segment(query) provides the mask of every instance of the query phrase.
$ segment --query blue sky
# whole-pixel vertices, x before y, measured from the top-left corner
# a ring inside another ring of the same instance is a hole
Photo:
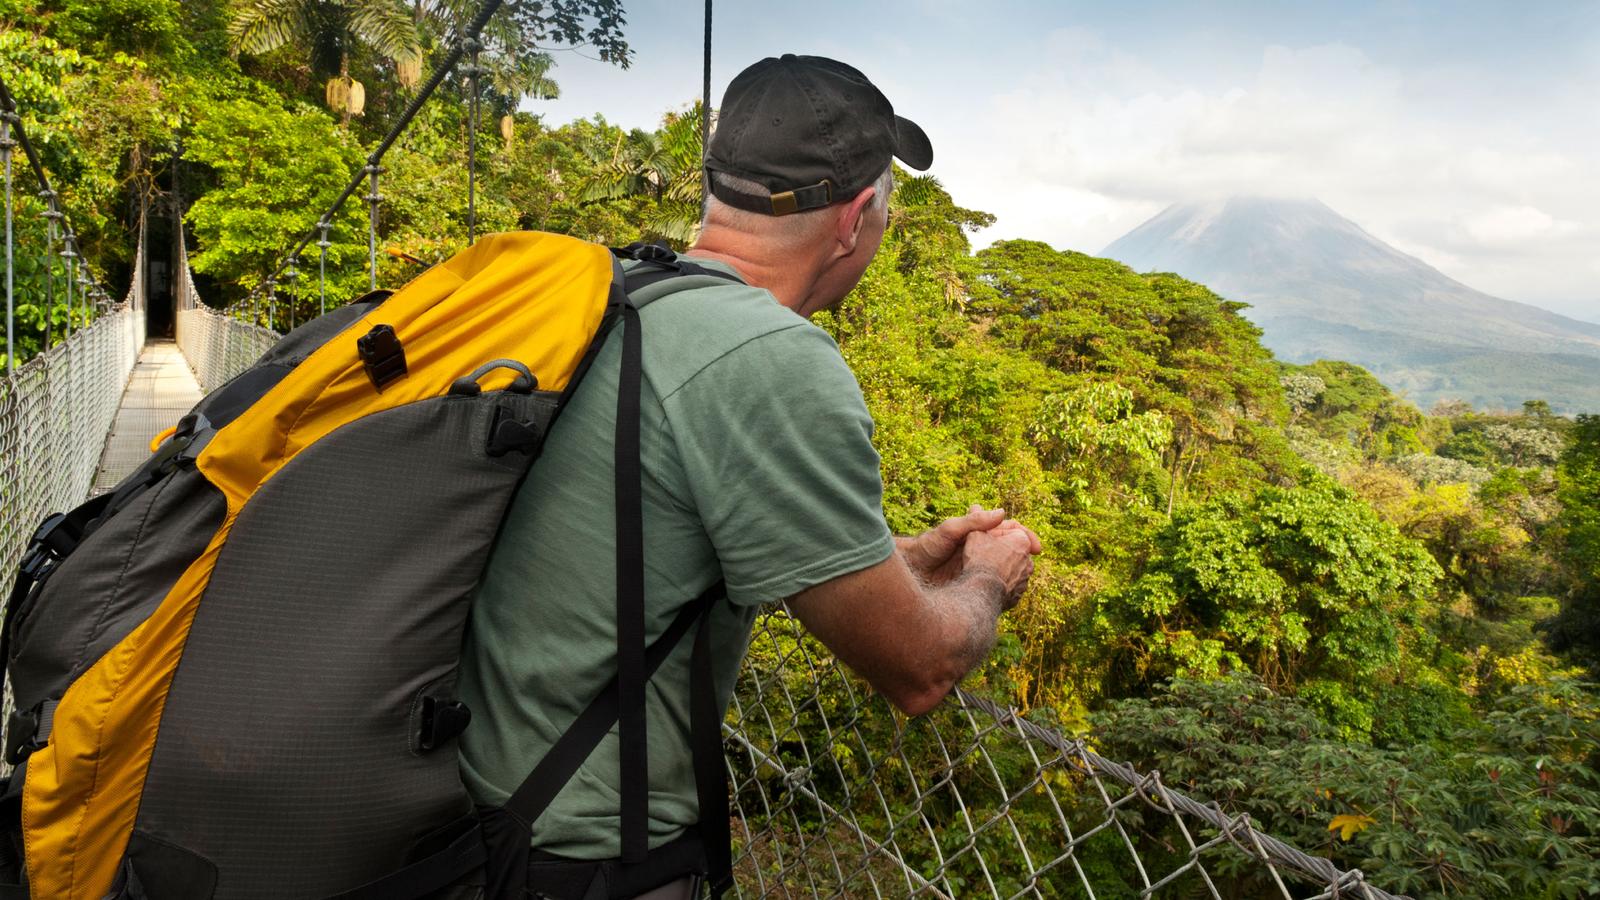
[[[1478,289],[1600,322],[1600,2],[1095,3],[928,0],[781,3],[721,1],[715,8],[713,96],[748,62],[787,51],[837,57],[867,72],[901,112],[925,126],[936,148],[934,171],[961,203],[995,213],[999,221],[977,241],[1026,236],[1092,253],[1172,202],[1237,193],[1314,195],[1380,237]],[[634,66],[625,72],[569,52],[557,53],[562,99],[527,106],[556,122],[599,113],[625,126],[651,127],[666,109],[690,103],[700,93],[701,4],[632,0],[627,5]]]

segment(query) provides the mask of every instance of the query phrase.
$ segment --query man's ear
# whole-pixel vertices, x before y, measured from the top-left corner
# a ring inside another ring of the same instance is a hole
[[[836,236],[840,249],[840,255],[846,256],[853,253],[863,225],[866,209],[876,195],[876,187],[869,187],[861,191],[844,206],[837,221]]]

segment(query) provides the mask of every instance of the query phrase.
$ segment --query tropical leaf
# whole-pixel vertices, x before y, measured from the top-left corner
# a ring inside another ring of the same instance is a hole
[[[1337,831],[1342,841],[1349,841],[1356,834],[1375,824],[1376,820],[1369,816],[1362,814],[1341,814],[1333,817],[1328,826],[1328,831],[1332,832]]]
[[[698,235],[700,219],[698,203],[664,201],[658,205],[655,212],[647,218],[643,224],[645,232],[685,245],[692,243]]]
[[[924,207],[937,205],[948,199],[948,195],[937,178],[932,175],[907,175],[902,173],[897,177],[895,187],[895,199],[898,205],[905,207]]]
[[[312,40],[306,0],[255,0],[240,6],[236,15],[229,23],[227,31],[233,53],[245,52],[255,54],[266,53],[292,42],[309,44]]]
[[[349,16],[348,27],[353,34],[382,54],[394,59],[407,59],[420,56],[421,50],[416,24],[410,11],[396,0],[361,0],[348,4]]]

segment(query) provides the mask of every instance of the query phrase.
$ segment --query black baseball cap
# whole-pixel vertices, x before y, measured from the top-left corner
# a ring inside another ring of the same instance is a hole
[[[757,61],[736,76],[727,88],[705,159],[706,169],[757,182],[769,190],[766,194],[748,193],[710,182],[713,194],[724,203],[741,209],[778,216],[849,200],[873,183],[896,156],[914,169],[927,170],[933,161],[932,147],[924,131],[910,120],[895,114],[889,100],[857,69],[826,57],[787,55]]]

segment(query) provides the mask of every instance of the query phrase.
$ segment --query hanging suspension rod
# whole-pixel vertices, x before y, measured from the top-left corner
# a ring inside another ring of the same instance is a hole
[[[713,7],[713,0],[705,0],[704,27],[702,102],[701,120],[702,156],[701,162],[702,200],[702,208],[709,193],[709,175],[704,165],[704,158],[709,148],[709,139],[711,108],[710,98],[711,82]]]
[[[52,218],[59,223],[63,231],[62,238],[71,246],[77,246],[78,238],[68,217],[57,201],[58,194],[54,190],[40,158],[28,137],[22,124],[17,104],[4,79],[0,76],[0,114],[5,114],[11,127],[11,139],[21,146],[41,189],[41,196],[49,195],[46,218]],[[83,269],[89,286],[98,289],[100,285],[84,260]]]
[[[297,257],[320,235],[320,227],[323,222],[332,223],[345,202],[368,180],[371,170],[380,166],[383,157],[443,81],[466,53],[468,40],[475,41],[490,18],[502,4],[502,0],[486,0],[478,13],[456,39],[452,41],[449,52],[386,135],[347,184],[336,200],[290,251],[282,256],[267,280],[275,280],[285,269],[290,258]]]

